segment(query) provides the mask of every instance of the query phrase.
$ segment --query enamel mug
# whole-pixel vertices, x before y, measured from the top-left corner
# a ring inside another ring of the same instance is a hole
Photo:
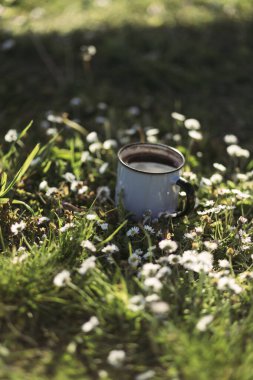
[[[183,155],[177,150],[171,147],[162,144],[140,143],[133,143],[123,146],[118,153],[118,160],[117,179],[115,197],[116,205],[122,202],[125,209],[131,213],[134,219],[138,220],[141,219],[146,211],[150,211],[153,218],[158,217],[160,213],[166,212],[174,216],[182,216],[187,214],[194,209],[195,202],[194,187],[184,179],[180,177],[180,169],[184,166],[185,160]],[[178,204],[178,194],[180,187],[186,194],[186,201],[184,210],[177,212]]]

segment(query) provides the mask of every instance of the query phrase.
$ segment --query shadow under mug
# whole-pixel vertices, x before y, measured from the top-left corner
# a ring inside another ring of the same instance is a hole
[[[183,216],[189,213],[194,209],[195,203],[195,195],[193,186],[184,179],[180,177],[180,169],[184,166],[185,160],[184,156],[177,150],[171,147],[162,144],[142,143],[134,143],[123,146],[118,153],[118,160],[117,179],[115,197],[116,206],[122,201],[125,209],[132,213],[134,218],[138,220],[142,218],[143,214],[147,211],[150,211],[153,218],[158,217],[160,213],[166,212],[175,217]],[[186,202],[183,210],[177,212],[178,204],[178,195],[180,187],[186,194]]]

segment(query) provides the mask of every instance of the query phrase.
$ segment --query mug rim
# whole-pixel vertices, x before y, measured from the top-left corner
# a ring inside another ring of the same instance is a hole
[[[124,166],[133,171],[144,174],[151,175],[149,174],[156,175],[161,175],[166,174],[173,173],[179,170],[184,166],[185,162],[185,158],[183,154],[178,150],[177,149],[172,147],[165,144],[157,143],[148,143],[134,142],[136,143],[131,143],[127,144],[120,148],[117,154],[118,158],[118,159]],[[133,168],[125,162],[124,162],[120,156],[123,150],[125,149],[137,145],[142,145],[159,147],[165,148],[171,151],[176,153],[180,156],[182,160],[182,164],[173,170],[167,171],[161,173],[153,172],[148,172]]]

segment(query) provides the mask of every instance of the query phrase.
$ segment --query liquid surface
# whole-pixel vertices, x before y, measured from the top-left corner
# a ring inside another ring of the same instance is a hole
[[[138,161],[140,162],[133,162],[129,163],[129,166],[133,168],[144,172],[151,173],[164,173],[172,171],[176,169],[176,168],[169,165],[164,164],[156,162],[142,162]]]

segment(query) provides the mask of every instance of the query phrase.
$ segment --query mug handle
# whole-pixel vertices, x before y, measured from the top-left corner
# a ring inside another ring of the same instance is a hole
[[[176,185],[178,185],[186,194],[186,204],[184,209],[174,214],[174,217],[181,217],[186,215],[190,213],[194,209],[195,205],[195,191],[193,185],[192,185],[187,181],[183,178],[181,177],[177,180]]]

